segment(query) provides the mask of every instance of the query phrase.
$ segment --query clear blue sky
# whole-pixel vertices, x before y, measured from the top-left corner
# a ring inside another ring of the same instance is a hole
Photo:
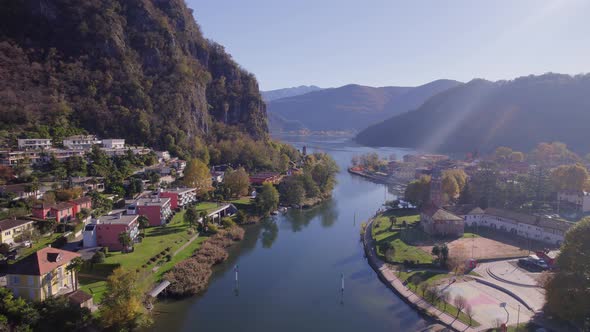
[[[186,0],[206,37],[221,43],[242,66],[256,75],[263,90],[313,84],[323,87],[334,87],[352,83],[375,86],[398,85],[420,85],[439,78],[446,78],[467,81],[473,78],[508,79],[524,75],[551,72],[574,74],[590,72],[590,0],[521,0],[459,1],[419,0],[415,1],[367,0]]]

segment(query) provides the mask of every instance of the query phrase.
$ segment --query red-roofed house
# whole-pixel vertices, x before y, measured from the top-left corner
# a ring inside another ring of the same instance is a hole
[[[464,219],[448,211],[438,207],[431,203],[425,206],[421,211],[420,223],[423,229],[427,234],[437,236],[462,236],[464,233],[464,229],[465,223]]]
[[[261,185],[265,183],[269,183],[276,184],[280,182],[281,180],[281,176],[279,173],[271,172],[262,172],[250,176],[250,183],[254,185]]]
[[[23,298],[34,301],[42,301],[49,297],[68,293],[77,289],[77,279],[75,275],[76,271],[70,271],[66,268],[72,260],[80,255],[76,253],[50,247],[46,247],[9,266],[7,273],[7,287],[12,291],[14,295]]]
[[[61,202],[54,205],[50,208],[49,217],[54,218],[61,223],[65,223],[74,219],[75,219],[74,204],[67,202]]]

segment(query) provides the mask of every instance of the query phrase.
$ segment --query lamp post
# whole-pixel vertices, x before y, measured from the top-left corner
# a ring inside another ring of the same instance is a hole
[[[509,318],[509,313],[507,309],[506,310],[507,303],[505,302],[501,302],[499,306],[505,310],[507,315],[506,322],[505,324],[508,324]]]

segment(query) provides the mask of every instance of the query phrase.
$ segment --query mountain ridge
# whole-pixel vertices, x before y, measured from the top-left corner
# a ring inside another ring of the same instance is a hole
[[[344,131],[355,132],[363,129],[369,125],[383,120],[392,115],[410,110],[420,105],[427,97],[462,83],[452,80],[438,80],[416,87],[391,86],[379,87],[374,87],[357,84],[349,84],[335,88],[329,88],[311,92],[301,95],[283,98],[271,101],[267,105],[272,131],[287,131],[291,128],[280,127],[287,121],[296,121],[304,128],[311,131]],[[276,124],[276,119],[283,119],[281,124]]]
[[[577,151],[587,151],[588,147],[584,142],[584,123],[590,122],[590,97],[586,91],[590,91],[590,75],[568,75],[550,73],[542,75],[531,75],[509,80],[493,82],[481,79],[477,79],[443,92],[432,97],[416,110],[392,117],[380,123],[371,126],[359,133],[355,138],[358,143],[373,146],[402,146],[438,152],[455,152],[490,151],[496,147],[504,145],[527,151],[542,141],[562,141]]]

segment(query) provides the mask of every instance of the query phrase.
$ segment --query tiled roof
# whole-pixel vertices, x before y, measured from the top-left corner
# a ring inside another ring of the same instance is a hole
[[[72,203],[66,202],[61,202],[51,206],[52,209],[59,210],[63,210],[67,209],[72,208]]]
[[[434,220],[457,221],[462,221],[463,219],[450,212],[438,207],[433,204],[428,204],[422,209],[422,213],[423,213],[427,215]]]
[[[47,247],[38,251],[15,263],[8,268],[8,274],[32,275],[36,275],[40,276],[52,271],[58,267],[63,265],[67,265],[73,259],[80,256],[79,254],[72,252],[55,248]]]
[[[78,290],[72,292],[68,294],[67,295],[68,298],[72,303],[80,305],[93,298],[92,297],[92,296],[82,290],[78,289]]]
[[[489,208],[485,210],[486,214],[494,216],[512,220],[517,222],[522,223],[539,226],[544,228],[555,229],[563,231],[567,231],[572,225],[572,223],[549,218],[525,214],[517,212],[495,208]]]
[[[70,201],[73,203],[80,205],[80,204],[89,203],[92,201],[91,197],[87,196],[86,196]]]
[[[4,231],[16,227],[21,226],[28,223],[32,223],[34,221],[26,220],[10,219],[0,220],[0,231]]]

